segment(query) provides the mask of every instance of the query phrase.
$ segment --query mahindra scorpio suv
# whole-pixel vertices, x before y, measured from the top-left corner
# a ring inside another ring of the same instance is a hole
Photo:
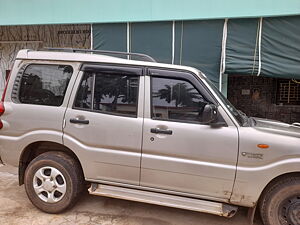
[[[249,207],[249,223],[253,220],[254,212],[259,212],[265,225],[300,225],[300,130],[299,123],[289,124],[263,119],[249,117],[237,110],[199,70],[189,67],[157,63],[151,57],[139,54],[68,49],[54,49],[45,51],[21,50],[17,55],[0,104],[0,155],[2,163],[19,167],[19,185],[24,184],[28,197],[37,208],[48,213],[59,213],[71,207],[76,201],[82,192],[88,188],[90,194],[150,203],[209,213],[226,217],[234,216],[239,206]]]

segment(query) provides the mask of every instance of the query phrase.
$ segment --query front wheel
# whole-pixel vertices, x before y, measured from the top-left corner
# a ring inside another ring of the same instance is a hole
[[[300,176],[298,177],[288,177],[278,182],[269,188],[262,197],[260,205],[260,210],[262,218],[265,225],[300,225]]]
[[[73,206],[83,189],[83,175],[77,162],[70,156],[61,152],[47,152],[38,156],[30,162],[25,172],[24,182],[27,195],[30,200],[36,207],[45,212],[50,213],[59,213]]]

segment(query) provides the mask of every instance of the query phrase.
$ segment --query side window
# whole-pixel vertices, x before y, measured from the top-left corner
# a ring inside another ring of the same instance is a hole
[[[113,74],[101,74],[97,73],[95,81],[94,102],[94,110],[122,115],[129,115],[136,116],[137,114],[138,87],[138,76],[128,76]]]
[[[98,72],[94,73],[90,72],[85,72],[81,81],[77,94],[74,106],[76,108],[84,109],[88,109],[93,111],[117,115],[126,116],[130,116],[134,117],[137,116],[138,88],[139,80],[139,76],[135,75],[130,75],[122,74],[122,72],[115,73],[103,72]]]
[[[152,118],[154,119],[176,121],[202,123],[202,113],[205,105],[208,103],[199,92],[192,84],[187,81],[178,79],[166,78],[152,77]]]
[[[20,103],[29,104],[33,104],[53,106],[59,106],[62,104],[73,70],[72,66],[62,65],[43,65],[33,64],[28,66],[27,66],[22,75],[19,89],[18,100]]]

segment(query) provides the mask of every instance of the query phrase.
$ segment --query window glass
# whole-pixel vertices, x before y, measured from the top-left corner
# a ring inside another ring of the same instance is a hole
[[[162,78],[152,77],[152,119],[168,120],[188,122],[202,122],[202,113],[205,105],[208,103],[193,85],[186,81],[177,79]]]
[[[19,102],[27,104],[33,104],[55,106],[59,106],[62,104],[66,90],[72,74],[73,70],[71,66],[61,65],[29,65],[25,70],[22,76],[20,88],[19,93]]]
[[[129,115],[136,116],[137,114],[138,85],[138,76],[131,76],[112,74],[105,74],[97,73],[95,80],[94,105],[94,110],[111,113],[123,115]]]
[[[75,102],[75,107],[77,108],[90,109],[94,111],[114,114],[128,116],[137,116],[138,87],[139,77],[131,75],[124,75],[120,73],[114,73],[104,72],[106,73],[96,72],[98,73],[85,72],[79,88]]]
[[[89,73],[85,73],[81,81],[77,94],[75,102],[75,107],[80,108],[87,109],[91,109],[92,102],[92,98],[93,80],[93,74]]]

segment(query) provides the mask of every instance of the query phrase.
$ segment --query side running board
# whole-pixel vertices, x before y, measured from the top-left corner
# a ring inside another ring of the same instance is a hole
[[[121,187],[99,184],[93,183],[89,189],[89,193],[93,195],[103,196],[121,199],[134,201],[171,207],[184,209],[201,212],[217,215],[230,218],[230,217],[234,216],[237,211],[238,207],[223,203],[219,203],[210,201],[203,200],[190,198],[159,193],[140,190]]]

